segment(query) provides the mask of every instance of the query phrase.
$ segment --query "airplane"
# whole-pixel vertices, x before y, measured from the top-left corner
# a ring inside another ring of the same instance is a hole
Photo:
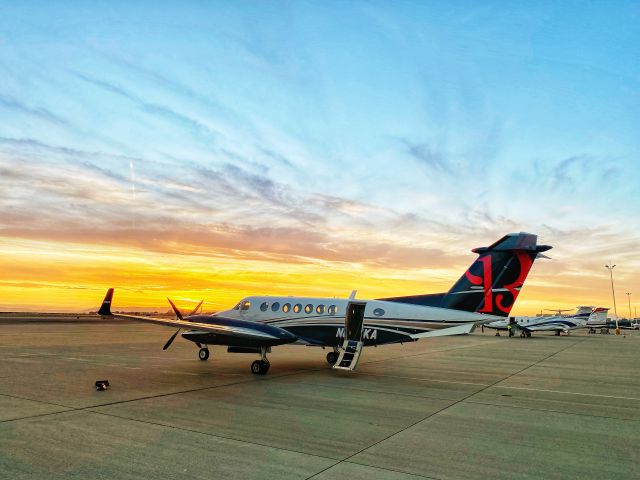
[[[533,331],[554,331],[556,336],[559,336],[562,331],[566,333],[576,328],[584,327],[591,318],[595,318],[594,310],[592,306],[578,306],[575,314],[571,315],[559,315],[535,317],[512,317],[488,323],[483,326],[496,330],[496,336],[499,336],[500,331],[508,330],[508,325],[511,324],[514,331],[519,331],[521,337],[530,337]]]
[[[110,313],[114,290],[109,288],[98,314],[104,316],[157,324],[178,328],[162,348],[167,349],[183,329],[181,337],[196,344],[199,349],[199,358],[204,361],[209,358],[209,345],[224,345],[230,353],[256,353],[261,357],[250,365],[253,374],[265,375],[270,366],[267,356],[272,347],[293,343],[332,349],[326,356],[327,362],[337,369],[354,370],[360,357],[363,347],[416,341],[423,338],[471,333],[477,324],[489,322],[508,316],[536,258],[553,247],[537,244],[537,235],[521,232],[506,235],[488,247],[482,247],[471,250],[479,256],[448,292],[365,300],[355,299],[355,290],[349,298],[254,296],[245,297],[232,308],[209,315],[193,314],[184,317],[171,300],[169,301],[178,319],[172,319]]]
[[[585,326],[589,328],[589,334],[595,334],[597,329],[600,329],[600,334],[610,334],[607,318],[609,308],[598,307],[594,309],[594,315],[587,321]]]

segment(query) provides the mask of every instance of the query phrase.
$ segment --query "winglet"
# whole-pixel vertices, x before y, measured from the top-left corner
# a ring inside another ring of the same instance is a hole
[[[108,316],[112,315],[111,310],[110,310],[112,298],[113,298],[114,288],[109,288],[98,312],[99,315],[104,316]]]
[[[168,300],[176,315],[178,319],[183,320],[183,318],[182,314],[177,308],[171,300],[167,297],[167,301]]]

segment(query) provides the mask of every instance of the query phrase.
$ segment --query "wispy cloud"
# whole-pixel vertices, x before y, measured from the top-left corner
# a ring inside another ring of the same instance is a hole
[[[48,123],[55,124],[61,126],[68,126],[70,122],[58,115],[53,113],[46,109],[41,107],[30,107],[15,99],[6,96],[0,95],[0,107],[9,110],[42,120]]]
[[[431,169],[443,173],[451,174],[452,170],[451,166],[442,152],[436,150],[428,144],[422,143],[412,143],[406,140],[404,142],[407,153],[422,164]]]

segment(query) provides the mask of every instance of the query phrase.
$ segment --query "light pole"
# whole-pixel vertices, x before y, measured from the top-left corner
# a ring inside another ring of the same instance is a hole
[[[629,316],[629,320],[631,320],[632,316],[631,313],[631,309],[630,300],[631,292],[626,292],[626,294],[628,297]]]
[[[609,264],[605,265],[605,269],[606,267],[610,272],[611,284],[612,290],[612,294],[614,306],[614,310],[616,317],[616,328],[618,328],[618,319],[617,308],[615,298],[615,293],[613,280],[613,276],[612,272],[616,265],[614,264],[610,261]]]

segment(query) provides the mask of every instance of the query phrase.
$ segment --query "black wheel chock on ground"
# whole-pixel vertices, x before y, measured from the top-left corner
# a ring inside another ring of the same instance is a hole
[[[99,380],[95,382],[95,386],[97,391],[103,391],[107,389],[110,385],[110,384],[108,380]]]

